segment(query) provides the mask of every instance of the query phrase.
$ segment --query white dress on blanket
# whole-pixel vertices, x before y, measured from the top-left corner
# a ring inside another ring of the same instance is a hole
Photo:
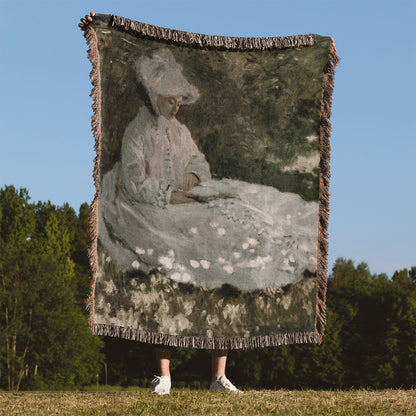
[[[228,179],[217,180],[211,179],[209,165],[195,144],[188,129],[174,118],[169,120],[162,116],[153,116],[144,106],[128,127],[123,138],[121,158],[102,179],[99,201],[99,242],[105,249],[108,261],[112,261],[123,271],[161,272],[175,281],[192,284],[209,289],[220,287],[224,284],[230,284],[242,290],[264,289],[270,286],[277,287],[296,282],[317,270],[318,202],[305,202],[298,194],[280,192],[272,187]],[[185,204],[169,204],[171,192],[180,188],[185,172],[193,172],[202,182],[190,191],[202,202]]]

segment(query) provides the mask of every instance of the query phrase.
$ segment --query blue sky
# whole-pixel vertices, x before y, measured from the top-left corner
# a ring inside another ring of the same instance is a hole
[[[91,107],[89,73],[91,68],[86,55],[86,43],[77,25],[80,18],[91,10],[101,13],[115,14],[151,24],[200,33],[236,36],[278,36],[312,33],[333,36],[342,62],[337,68],[332,116],[331,205],[329,232],[329,268],[338,257],[367,262],[372,272],[392,274],[395,270],[416,265],[416,166],[416,105],[416,44],[414,30],[416,19],[416,2],[412,0],[371,1],[367,0],[257,0],[253,1],[241,0],[146,0],[122,1],[0,0],[0,186],[9,185],[27,188],[33,200],[49,201],[58,205],[67,202],[77,210],[82,202],[91,202],[94,194],[92,175],[94,152],[90,127]]]

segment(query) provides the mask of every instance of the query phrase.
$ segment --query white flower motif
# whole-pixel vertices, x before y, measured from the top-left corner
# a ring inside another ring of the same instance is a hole
[[[139,247],[136,247],[135,250],[136,253],[140,255],[145,254],[146,252],[145,250]]]
[[[196,227],[192,227],[191,229],[190,227],[190,232],[194,234],[197,234],[198,232],[198,231]]]
[[[112,259],[109,255],[108,257],[105,258],[107,259],[105,259],[107,263],[109,263],[113,260]]]
[[[200,266],[199,262],[195,260],[190,260],[190,263],[193,268],[199,268]]]
[[[191,280],[191,276],[187,273],[183,273],[182,276],[182,281],[185,282],[189,282]]]
[[[181,279],[181,274],[178,272],[177,272],[173,274],[172,273],[171,277],[173,280],[180,281]]]
[[[240,259],[241,257],[241,253],[239,252],[235,252],[234,251],[233,256],[235,259]]]
[[[173,265],[173,262],[171,258],[169,257],[164,256],[160,256],[158,259],[159,263],[167,269],[172,269]]]
[[[256,259],[256,262],[259,264],[263,264],[264,262],[264,258],[260,257],[259,255]]]
[[[250,245],[255,247],[256,246],[260,243],[259,242],[257,239],[253,238],[248,238],[247,241],[249,244]]]
[[[104,291],[108,294],[117,293],[118,291],[113,281],[112,280],[108,282],[104,282],[105,286]]]
[[[210,268],[210,264],[211,264],[209,261],[205,260],[201,260],[200,262],[201,266],[205,269],[209,269]]]
[[[243,243],[242,246],[243,249],[246,250],[249,248],[249,244],[247,243]]]
[[[133,260],[132,267],[137,270],[138,269],[140,268],[140,262],[136,260],[134,262]]]
[[[217,231],[218,235],[222,236],[226,234],[226,230],[223,228],[218,228]]]
[[[232,274],[234,271],[233,267],[231,265],[227,264],[228,265],[223,266],[223,268],[228,274]]]

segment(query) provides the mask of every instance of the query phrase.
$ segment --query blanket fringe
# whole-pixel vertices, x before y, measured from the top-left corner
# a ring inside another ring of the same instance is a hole
[[[86,304],[89,315],[88,322],[92,332],[94,325],[94,297],[98,266],[98,255],[97,251],[98,233],[98,198],[100,186],[100,167],[101,145],[101,89],[100,66],[100,61],[97,36],[95,31],[90,24],[84,33],[89,48],[88,51],[88,58],[92,65],[92,70],[90,74],[91,83],[93,87],[90,96],[93,100],[92,108],[93,114],[91,121],[91,128],[95,141],[95,149],[96,155],[94,159],[94,163],[93,178],[96,190],[94,198],[90,206],[90,215],[89,219],[90,225],[90,246],[88,252],[92,276],[91,281],[90,292]]]
[[[257,37],[237,37],[217,36],[185,32],[151,25],[139,22],[115,15],[111,15],[111,20],[110,25],[116,29],[128,32],[136,35],[158,40],[164,40],[177,45],[184,45],[199,48],[211,48],[231,50],[255,50],[278,49],[292,48],[304,46],[311,46],[315,43],[313,35],[302,35],[278,37],[259,38]]]
[[[318,335],[314,332],[299,332],[276,334],[266,336],[221,338],[221,337],[212,338],[193,336],[183,336],[155,333],[136,329],[104,324],[94,324],[91,331],[96,335],[116,337],[145,343],[158,344],[166,346],[177,347],[205,349],[251,349],[272,346],[287,345],[297,343],[318,343]]]
[[[330,121],[333,89],[334,89],[334,82],[335,68],[340,59],[336,53],[336,47],[332,38],[332,46],[328,61],[325,70],[321,108],[320,147],[320,183],[319,206],[318,256],[317,279],[317,292],[316,321],[315,326],[319,345],[322,341],[326,323],[326,307],[327,275],[328,237],[329,201],[330,161],[330,143],[331,125]]]

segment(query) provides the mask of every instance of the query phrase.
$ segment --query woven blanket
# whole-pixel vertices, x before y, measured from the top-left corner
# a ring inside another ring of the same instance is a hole
[[[306,35],[270,38],[239,38],[203,35],[156,27],[116,16],[97,14],[85,32],[92,69],[91,73],[93,106],[92,128],[96,143],[95,178],[96,194],[91,207],[91,247],[92,285],[89,299],[90,325],[93,333],[164,345],[203,348],[247,348],[306,342],[321,343],[325,323],[325,313],[329,167],[330,110],[334,71],[338,59],[332,38],[315,35]]]

